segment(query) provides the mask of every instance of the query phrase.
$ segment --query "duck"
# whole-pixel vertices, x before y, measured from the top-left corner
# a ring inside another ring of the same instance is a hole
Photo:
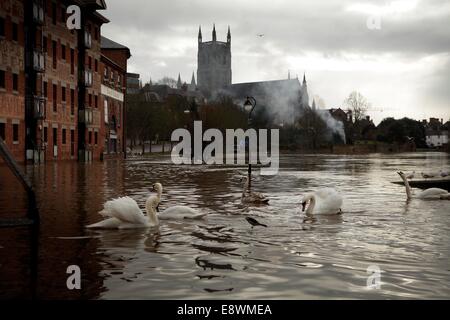
[[[415,171],[413,171],[413,172],[407,175],[406,176],[407,179],[409,180],[413,179],[415,175]]]
[[[434,173],[424,173],[422,172],[421,174],[423,178],[427,179],[429,178],[433,178],[437,175]]]
[[[252,192],[249,187],[249,177],[247,176],[243,178],[244,182],[243,193],[242,191],[241,202],[249,204],[249,203],[256,204],[268,204],[269,200],[269,198],[264,195],[264,194],[256,192]]]
[[[422,199],[435,200],[439,200],[439,199],[443,200],[449,198],[450,198],[449,192],[447,190],[439,188],[428,188],[415,195],[414,194],[414,198]],[[400,171],[396,173],[398,173],[402,179],[404,183],[406,190],[407,200],[409,200],[413,198],[411,188],[407,179],[404,173]]]
[[[342,213],[343,197],[333,188],[323,188],[314,192],[310,192],[303,195],[301,203],[302,207],[302,212],[305,212],[306,215],[323,214],[338,214]]]
[[[449,171],[446,171],[440,170],[439,175],[443,178],[444,178],[450,175]]]

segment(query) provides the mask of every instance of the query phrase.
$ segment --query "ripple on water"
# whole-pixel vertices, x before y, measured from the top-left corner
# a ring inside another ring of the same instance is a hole
[[[281,157],[279,174],[274,176],[255,176],[252,188],[270,196],[270,205],[263,207],[247,207],[240,202],[242,187],[241,176],[247,174],[244,167],[212,166],[174,166],[167,155],[121,161],[107,161],[83,165],[68,163],[54,163],[30,167],[29,174],[35,185],[43,218],[39,236],[39,262],[41,298],[74,298],[67,291],[58,274],[65,274],[64,263],[78,263],[91,284],[82,294],[88,298],[234,298],[238,299],[323,298],[448,298],[450,277],[450,201],[412,201],[406,204],[404,187],[391,183],[398,179],[396,170],[420,172],[423,167],[450,169],[449,155],[441,153],[396,154],[355,156],[286,154]],[[105,200],[122,195],[132,196],[143,209],[151,184],[157,181],[162,182],[165,189],[162,207],[183,204],[212,213],[203,221],[162,221],[159,230],[141,230],[99,231],[87,230],[83,227],[100,219],[99,213]],[[18,228],[13,230],[1,230],[0,248],[7,261],[1,261],[0,283],[16,293],[28,284],[28,278],[16,271],[27,259],[30,234]],[[343,216],[305,218],[299,205],[301,194],[323,186],[336,187],[344,196]],[[17,203],[26,199],[0,166],[1,208],[13,200]],[[381,271],[381,289],[367,290],[367,267],[377,265]],[[251,216],[266,224],[267,228],[252,228],[244,218]]]

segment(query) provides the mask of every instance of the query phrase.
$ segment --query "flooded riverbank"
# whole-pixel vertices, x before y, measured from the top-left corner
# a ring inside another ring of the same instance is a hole
[[[28,167],[27,172],[36,188],[42,220],[38,233],[33,235],[27,227],[0,229],[0,298],[26,297],[76,299],[136,298],[140,299],[181,298],[203,299],[222,298],[242,299],[385,298],[448,298],[450,294],[450,201],[413,201],[406,203],[405,187],[390,182],[398,179],[396,170],[417,172],[450,168],[450,157],[444,153],[420,153],[353,155],[303,155],[290,153],[280,156],[280,172],[274,176],[257,176],[253,183],[254,190],[263,192],[270,197],[270,206],[246,207],[240,201],[242,186],[240,178],[245,168],[188,165],[174,166],[166,155],[82,164],[67,162]],[[85,225],[101,220],[98,212],[105,200],[124,195],[132,196],[143,207],[152,183],[160,181],[164,186],[162,208],[180,204],[188,205],[210,213],[205,221],[163,221],[159,230],[85,230]],[[344,197],[343,216],[319,216],[314,220],[306,219],[299,206],[302,193],[327,186],[336,188]],[[0,167],[0,210],[2,217],[22,216],[26,207],[26,197],[18,183],[5,167]],[[68,290],[66,286],[68,265],[79,265],[82,275],[82,290]],[[367,267],[375,265],[381,269],[381,289],[367,290]],[[268,228],[252,228],[245,219],[248,215],[266,224]]]

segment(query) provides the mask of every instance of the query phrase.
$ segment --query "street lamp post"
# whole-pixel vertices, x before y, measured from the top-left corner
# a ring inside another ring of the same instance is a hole
[[[248,114],[248,127],[252,126],[251,125],[252,120],[251,116],[253,111],[256,106],[256,98],[247,96],[246,100],[244,103],[244,109]],[[248,150],[248,187],[250,190],[251,186],[251,173],[252,171],[251,166],[250,147],[249,145]]]

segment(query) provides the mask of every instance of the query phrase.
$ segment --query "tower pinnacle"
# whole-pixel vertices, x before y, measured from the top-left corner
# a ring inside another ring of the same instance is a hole
[[[177,83],[177,88],[180,89],[181,89],[182,86],[180,74],[179,72]]]
[[[215,24],[213,24],[212,39],[212,41],[216,41],[216,35]]]

